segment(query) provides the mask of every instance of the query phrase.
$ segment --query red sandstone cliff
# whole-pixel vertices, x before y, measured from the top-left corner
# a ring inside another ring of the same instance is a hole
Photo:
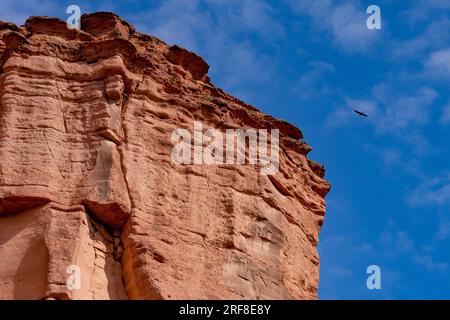
[[[49,298],[72,299],[311,299],[317,296],[319,261],[316,247],[325,212],[324,198],[330,186],[323,178],[323,167],[307,159],[310,147],[303,142],[301,132],[292,125],[267,115],[225,93],[211,84],[207,75],[208,65],[196,54],[135,31],[131,25],[109,12],[83,15],[81,30],[69,30],[63,21],[46,17],[31,17],[22,28],[0,21],[0,299],[34,299]],[[271,176],[260,175],[258,165],[176,165],[171,160],[172,147],[171,134],[175,128],[192,128],[194,121],[201,121],[205,128],[263,128],[280,130],[280,164],[278,173]],[[72,265],[80,266],[82,287],[72,290],[66,288],[67,268]]]

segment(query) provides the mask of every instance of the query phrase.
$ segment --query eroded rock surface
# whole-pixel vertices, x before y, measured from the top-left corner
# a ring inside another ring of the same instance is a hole
[[[110,13],[97,13],[82,16],[81,30],[68,30],[64,22],[48,17],[32,17],[21,27],[0,21],[0,299],[313,299],[317,297],[319,259],[316,248],[325,213],[324,198],[329,189],[322,166],[306,158],[310,147],[303,142],[300,130],[285,122],[271,117],[227,94],[212,84],[207,75],[208,65],[197,55],[177,46],[169,46],[156,38],[136,32],[131,25]],[[201,121],[206,128],[280,129],[280,169],[276,175],[264,176],[256,165],[178,165],[171,162],[172,143],[171,134],[177,128],[192,128],[195,121]],[[81,284],[80,289],[69,289],[66,284],[69,267],[74,265],[80,268]]]

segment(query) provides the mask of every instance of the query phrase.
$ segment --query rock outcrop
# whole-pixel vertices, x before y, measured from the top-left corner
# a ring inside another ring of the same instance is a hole
[[[303,142],[300,130],[285,122],[264,114],[215,87],[208,78],[208,65],[197,55],[177,46],[169,46],[157,38],[139,33],[129,24],[110,12],[82,15],[81,30],[68,29],[63,21],[48,17],[31,17],[22,27],[0,21],[0,299],[313,299],[317,297],[319,259],[316,248],[325,213],[325,198],[330,186],[323,178],[324,167],[306,158],[310,147]],[[272,175],[261,175],[258,165],[221,165],[175,164],[170,157],[174,146],[171,135],[176,128],[192,129],[195,121],[201,121],[205,129],[279,129],[279,171]],[[68,277],[79,276],[79,287],[67,287]]]

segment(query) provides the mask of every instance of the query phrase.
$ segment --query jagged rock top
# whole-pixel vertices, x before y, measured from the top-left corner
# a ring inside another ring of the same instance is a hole
[[[66,23],[57,18],[42,16],[30,17],[22,28],[10,23],[0,21],[0,67],[3,68],[7,57],[15,53],[34,55],[44,54],[48,56],[59,57],[63,56],[65,61],[72,62],[85,61],[89,63],[119,55],[124,59],[125,67],[135,73],[148,75],[164,83],[165,90],[176,95],[185,92],[202,96],[206,100],[210,100],[208,104],[225,105],[236,112],[241,116],[248,118],[248,125],[252,125],[256,128],[279,128],[285,139],[293,139],[290,144],[306,155],[312,149],[299,140],[303,138],[302,132],[296,127],[284,121],[262,113],[255,108],[227,94],[212,84],[207,74],[209,66],[200,56],[176,45],[170,46],[157,38],[137,32],[134,27],[113,13],[103,12],[84,14],[81,18],[81,30],[67,28]],[[133,85],[133,80],[126,77],[126,72],[122,71],[129,87]],[[65,40],[55,44],[55,37]],[[324,172],[322,167],[317,173],[321,176]],[[162,73],[166,73],[164,77],[157,77]]]

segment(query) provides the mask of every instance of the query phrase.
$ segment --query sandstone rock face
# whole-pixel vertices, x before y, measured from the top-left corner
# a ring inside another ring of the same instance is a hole
[[[61,20],[47,17],[31,17],[22,27],[0,22],[0,299],[314,299],[317,295],[319,260],[316,248],[325,212],[324,198],[330,186],[323,178],[324,168],[306,157],[311,147],[302,142],[302,133],[292,125],[264,114],[212,85],[207,75],[208,65],[197,55],[177,46],[169,46],[156,38],[139,33],[129,24],[110,12],[82,15],[81,30],[69,30]],[[192,130],[195,121],[201,121],[204,128],[235,129],[280,129],[280,170],[275,175],[261,175],[258,165],[175,164],[170,157],[174,146],[171,136],[176,127]],[[67,287],[72,266],[79,268],[79,288]]]

